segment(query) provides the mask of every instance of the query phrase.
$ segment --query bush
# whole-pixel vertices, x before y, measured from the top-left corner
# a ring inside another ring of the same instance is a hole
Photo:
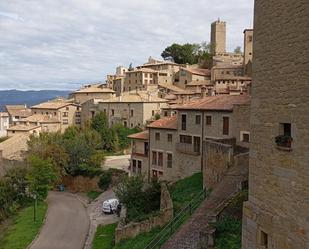
[[[124,205],[127,209],[127,220],[129,221],[136,220],[140,221],[141,217],[145,218],[145,217],[153,212],[160,210],[160,196],[161,192],[159,183],[153,182],[149,185],[145,185],[143,181],[143,176],[135,176],[133,177],[125,177],[117,187],[115,191],[116,195],[119,199]]]
[[[106,191],[109,187],[112,181],[112,171],[108,170],[109,171],[104,171],[102,172],[99,180],[98,185],[99,186],[101,190]]]

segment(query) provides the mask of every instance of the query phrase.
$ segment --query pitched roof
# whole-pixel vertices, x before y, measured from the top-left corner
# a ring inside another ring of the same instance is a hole
[[[143,131],[141,132],[129,135],[128,138],[135,139],[148,140],[149,138],[149,131]]]
[[[188,104],[179,105],[174,109],[181,110],[199,110],[218,111],[233,111],[233,105],[238,104],[246,104],[250,103],[250,96],[248,95],[218,95],[216,96],[206,97],[202,99],[194,101]]]
[[[57,110],[61,108],[65,107],[69,105],[77,105],[72,103],[71,103],[64,100],[53,100],[55,101],[50,101],[41,103],[37,105],[32,106],[31,109],[50,109]]]
[[[216,77],[216,80],[240,80],[251,81],[252,79],[251,77],[243,76],[227,75],[220,75]]]
[[[177,130],[177,116],[175,115],[176,116],[167,117],[157,120],[149,124],[147,127],[151,128],[164,129],[170,129]]]
[[[18,121],[27,122],[33,122],[50,123],[60,123],[61,121],[54,117],[51,117],[47,115],[39,114],[34,114],[26,118],[21,119]]]
[[[211,71],[209,69],[193,68],[182,68],[182,69],[191,73],[191,74],[203,76],[209,76],[210,78],[211,74]]]
[[[203,86],[203,85],[207,86],[211,86],[213,85],[210,80],[205,80],[199,81],[196,80],[192,81],[185,85],[188,86]]]
[[[133,103],[144,103],[163,102],[167,102],[167,100],[163,99],[153,95],[153,94],[143,91],[138,91],[136,94],[136,90],[132,92],[126,93],[122,95],[117,97],[113,97],[109,99],[100,101],[100,103],[118,103],[122,102]]]
[[[9,117],[8,113],[6,112],[0,112],[0,117]]]
[[[16,126],[12,126],[7,129],[9,131],[28,131],[38,128],[40,128],[40,126],[24,125],[14,125]]]
[[[14,116],[27,117],[31,115],[31,110],[29,109],[24,105],[5,105],[6,109],[9,114],[9,115]]]
[[[74,92],[73,93],[73,94],[86,93],[114,93],[115,91],[109,88],[96,87],[92,86],[90,87],[85,87],[78,90]]]
[[[160,87],[165,88],[171,90],[175,92],[180,91],[184,90],[183,89],[171,84],[165,83],[158,83],[159,87],[160,89]]]
[[[158,71],[148,68],[138,68],[136,69],[132,70],[134,71],[127,71],[126,74],[129,73],[135,73],[139,72],[152,73],[158,72]]]

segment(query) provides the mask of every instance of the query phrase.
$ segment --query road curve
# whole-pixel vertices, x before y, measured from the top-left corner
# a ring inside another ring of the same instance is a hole
[[[38,237],[29,249],[82,249],[84,245],[89,227],[89,217],[85,208],[83,205],[73,194],[60,192],[50,192],[48,196],[48,211],[45,223]]]

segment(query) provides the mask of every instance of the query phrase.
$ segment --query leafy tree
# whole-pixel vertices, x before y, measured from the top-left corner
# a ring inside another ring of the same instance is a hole
[[[120,123],[118,123],[114,125],[113,128],[114,129],[116,133],[118,138],[119,148],[122,149],[126,149],[130,145],[130,141],[127,136],[138,132],[142,130],[141,129],[137,127],[131,129],[126,127],[122,124]]]
[[[128,71],[133,71],[134,69],[133,64],[132,66],[132,62],[129,64]]]
[[[241,48],[242,47],[238,46],[234,49],[234,53],[239,54],[241,54],[242,53]]]
[[[148,186],[145,186],[143,179],[143,176],[139,176],[127,177],[126,175],[118,185],[115,190],[116,195],[119,199],[124,205],[127,209],[127,216],[128,220],[138,220],[142,217],[151,213],[151,212],[159,210],[160,206],[160,188],[159,184],[155,182]]]
[[[29,167],[29,171],[27,174],[26,178],[28,182],[28,186],[30,194],[35,194],[39,200],[44,200],[47,196],[48,192],[52,187],[55,182],[56,182],[57,178],[56,172],[54,170],[53,165],[51,160],[44,160],[36,156],[32,156],[28,158]]]
[[[112,181],[112,171],[110,170],[106,170],[108,171],[103,171],[101,175],[99,180],[98,185],[103,191],[106,191],[109,187]]]
[[[114,129],[113,128],[109,128],[108,119],[106,114],[102,112],[99,112],[101,113],[96,114],[92,120],[91,124],[91,128],[95,130],[100,134],[102,141],[101,149],[102,149],[106,151],[116,151],[118,147],[118,142],[117,135]]]

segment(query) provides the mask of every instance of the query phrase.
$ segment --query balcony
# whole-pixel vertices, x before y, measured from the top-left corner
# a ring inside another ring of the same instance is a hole
[[[176,149],[178,152],[190,155],[199,156],[200,154],[200,149],[197,149],[195,150],[192,144],[181,143],[177,143],[176,145]]]

